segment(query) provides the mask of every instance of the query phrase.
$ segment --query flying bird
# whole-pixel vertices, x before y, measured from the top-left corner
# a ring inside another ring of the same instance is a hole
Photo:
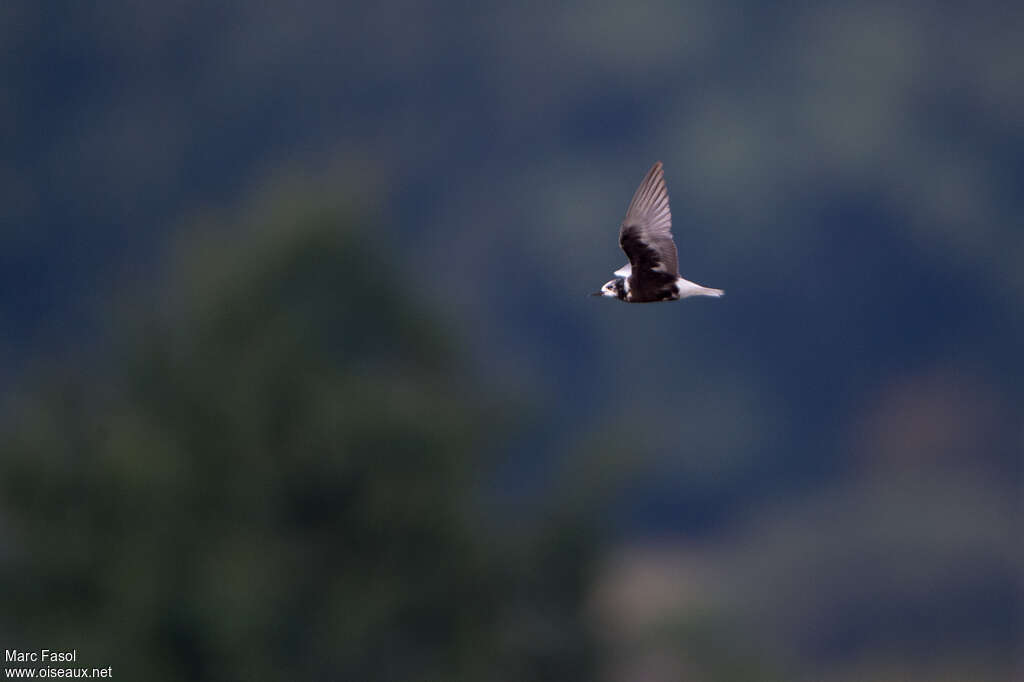
[[[659,160],[648,172],[634,195],[620,229],[619,244],[629,259],[628,263],[614,272],[616,278],[607,282],[594,296],[614,297],[629,303],[639,303],[676,300],[692,296],[708,296],[719,297],[724,294],[723,290],[705,287],[680,277],[678,271],[677,252],[671,231],[671,215],[662,164]]]

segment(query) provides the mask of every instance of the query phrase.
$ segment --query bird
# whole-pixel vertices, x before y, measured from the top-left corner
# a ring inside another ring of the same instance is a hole
[[[677,253],[671,230],[671,215],[662,162],[658,161],[650,168],[633,197],[619,231],[619,244],[630,262],[614,272],[616,278],[608,281],[593,296],[612,297],[628,303],[641,303],[677,300],[693,296],[722,297],[724,290],[703,286],[679,277]]]

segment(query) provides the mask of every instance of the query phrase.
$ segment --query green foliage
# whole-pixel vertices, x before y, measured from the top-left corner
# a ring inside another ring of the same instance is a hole
[[[5,626],[19,645],[65,644],[133,679],[226,679],[471,680],[504,678],[502,669],[536,679],[586,665],[588,648],[578,615],[586,550],[553,556],[546,540],[507,547],[482,533],[470,495],[486,449],[484,397],[470,383],[439,323],[395,288],[360,231],[339,213],[304,209],[239,249],[225,244],[186,249],[176,323],[122,334],[108,375],[93,383],[63,377],[18,414],[4,435],[2,515],[11,526],[11,551],[1,559]],[[544,642],[521,636],[520,620],[539,620],[537,608],[558,611],[549,622],[559,635]],[[569,525],[564,534],[583,538]]]

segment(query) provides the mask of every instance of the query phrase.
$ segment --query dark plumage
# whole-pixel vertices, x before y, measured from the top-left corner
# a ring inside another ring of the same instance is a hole
[[[676,247],[671,230],[671,215],[661,162],[656,162],[635,192],[620,229],[619,243],[630,263],[614,273],[624,278],[608,281],[596,295],[615,297],[627,302],[636,303],[672,300],[697,295],[722,296],[721,290],[704,287],[679,277]]]

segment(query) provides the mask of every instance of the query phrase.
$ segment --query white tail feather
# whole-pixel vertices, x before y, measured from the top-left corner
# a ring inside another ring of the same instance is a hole
[[[679,277],[676,281],[676,285],[679,291],[680,298],[684,298],[692,296],[703,296],[720,297],[724,295],[724,290],[706,287],[689,281]]]

